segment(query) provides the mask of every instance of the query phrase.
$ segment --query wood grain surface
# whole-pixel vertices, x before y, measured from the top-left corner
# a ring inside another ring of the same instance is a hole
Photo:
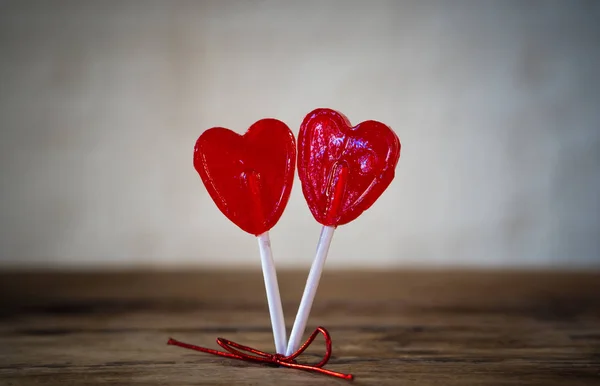
[[[332,384],[387,385],[600,385],[600,273],[482,272],[474,271],[328,272],[324,274],[309,323],[310,331],[319,325],[326,327],[333,336],[333,356],[326,368],[354,374],[356,379],[351,382],[301,371],[248,363],[213,356],[165,345],[169,337],[216,349],[215,337],[221,336],[266,351],[274,351],[261,272],[188,272],[54,273],[0,273],[0,385],[328,385]],[[288,328],[292,325],[307,272],[282,272],[279,278]],[[316,362],[323,354],[323,339],[314,343],[299,361]]]

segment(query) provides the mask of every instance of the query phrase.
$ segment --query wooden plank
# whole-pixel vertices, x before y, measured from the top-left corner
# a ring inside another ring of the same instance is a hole
[[[358,385],[583,385],[600,384],[600,273],[422,271],[397,272],[325,272],[308,328],[324,325],[333,336],[334,355],[326,368],[354,374]],[[314,374],[229,360],[165,345],[169,337],[218,349],[214,338],[221,336],[266,351],[273,351],[273,345],[262,279],[260,272],[234,272],[204,271],[198,272],[27,273],[0,273],[0,384],[7,385],[226,385],[345,384],[349,382]],[[279,277],[287,324],[291,327],[307,272],[282,272]],[[317,362],[323,354],[322,340],[317,340],[300,361]]]

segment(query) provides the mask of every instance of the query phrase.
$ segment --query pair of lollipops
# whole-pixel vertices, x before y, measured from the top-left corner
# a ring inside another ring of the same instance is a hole
[[[268,232],[279,220],[288,202],[293,182],[296,163],[296,145],[294,135],[285,123],[275,119],[262,119],[252,125],[243,136],[221,127],[208,129],[198,138],[194,151],[194,164],[208,192],[221,212],[241,229],[256,236],[258,241],[272,327],[277,354],[272,355],[219,338],[218,343],[230,353],[223,353],[171,340],[169,343],[223,356],[276,364],[310,370],[315,370],[344,378],[352,376],[321,369],[330,355],[331,341],[325,329],[319,327],[303,346],[299,348],[331,242],[336,227],[353,221],[376,201],[393,180],[401,146],[397,135],[385,124],[370,120],[353,127],[345,116],[331,109],[316,109],[308,114],[302,122],[298,138],[298,172],[304,196],[315,219],[323,226],[314,258],[290,337],[287,343],[285,324]],[[328,351],[324,360],[315,366],[298,365],[294,359],[300,354],[319,332],[325,335]],[[258,355],[243,354],[238,349]]]

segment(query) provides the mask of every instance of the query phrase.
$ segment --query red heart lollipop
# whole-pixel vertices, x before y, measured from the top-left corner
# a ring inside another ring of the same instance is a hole
[[[293,134],[285,123],[275,119],[262,119],[251,126],[243,136],[228,129],[222,128],[212,128],[205,131],[197,140],[194,151],[194,165],[211,197],[223,214],[244,231],[257,236],[269,230],[277,223],[288,201],[293,181],[296,157],[295,140]]]
[[[355,219],[378,199],[394,178],[395,170],[400,154],[401,145],[398,137],[388,126],[376,121],[365,121],[353,127],[345,116],[331,109],[316,109],[307,115],[301,125],[298,141],[298,171],[304,196],[315,219],[324,226],[336,226],[345,224]]]

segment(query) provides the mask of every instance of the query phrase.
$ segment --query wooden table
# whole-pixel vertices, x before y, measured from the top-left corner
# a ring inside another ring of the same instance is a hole
[[[355,375],[354,385],[586,385],[600,384],[600,273],[480,272],[328,272],[324,274],[309,324],[311,330],[320,325],[325,326],[333,336],[333,356],[326,368]],[[218,349],[214,338],[221,336],[266,351],[274,351],[261,273],[257,272],[204,272],[56,273],[0,273],[0,384],[5,385],[288,385],[351,384],[347,381],[302,371],[241,362],[165,345],[169,337]],[[288,327],[292,324],[307,272],[282,272],[279,278]],[[318,361],[323,353],[323,339],[312,344],[300,361]]]

